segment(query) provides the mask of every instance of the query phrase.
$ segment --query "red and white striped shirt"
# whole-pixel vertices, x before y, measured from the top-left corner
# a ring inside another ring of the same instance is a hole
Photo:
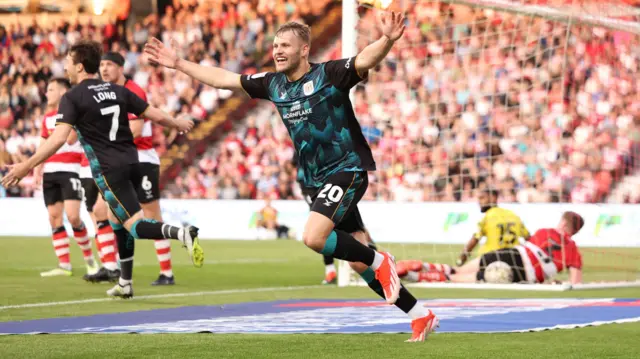
[[[84,153],[83,152],[80,166],[81,166],[79,174],[80,179],[81,178],[93,178],[88,159]]]
[[[553,278],[565,268],[574,267],[572,268],[582,269],[582,258],[577,246],[570,236],[564,235],[554,229],[540,229],[524,244],[524,251],[521,251],[528,277],[534,282],[542,283],[544,280]]]
[[[143,126],[141,136],[134,139],[134,142],[137,148],[140,162],[143,163],[150,163],[158,165],[161,163],[158,155],[153,146],[153,131],[152,122],[148,119],[143,119]],[[147,96],[143,89],[130,79],[125,82],[125,87],[145,101],[147,101]],[[129,121],[138,119],[136,115],[129,113]]]
[[[66,143],[53,155],[44,162],[43,167],[43,173],[68,172],[79,173],[83,150],[79,141],[76,141],[74,144],[70,145]],[[57,110],[53,110],[46,113],[43,119],[41,131],[41,137],[44,139],[48,139],[51,133],[55,130],[56,122],[61,115],[58,115]]]

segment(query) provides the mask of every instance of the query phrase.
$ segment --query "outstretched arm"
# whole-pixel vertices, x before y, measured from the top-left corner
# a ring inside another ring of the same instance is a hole
[[[153,106],[149,106],[143,113],[144,117],[164,127],[173,128],[177,129],[182,132],[187,132],[191,130],[193,126],[193,121],[185,118],[174,119],[174,118],[164,111],[158,108]]]
[[[146,118],[164,127],[175,128],[182,132],[189,132],[193,127],[193,121],[186,119],[175,119],[170,115],[164,111],[156,107],[150,105],[135,94],[129,90],[125,88],[124,91],[129,111],[140,118]]]
[[[474,249],[477,245],[479,241],[476,237],[475,234],[468,242],[465,246],[463,251],[460,255],[459,259],[456,263],[457,266],[462,266],[467,260],[469,255]]]
[[[56,125],[54,132],[50,136],[37,150],[35,154],[31,157],[26,162],[30,170],[46,160],[58,151],[67,141],[73,129],[72,126],[65,124]]]
[[[394,12],[383,12],[380,16],[379,22],[383,35],[381,38],[365,47],[357,56],[355,60],[355,66],[359,75],[365,74],[369,70],[376,66],[384,59],[391,49],[396,41],[401,37],[405,29],[404,22],[404,15]]]
[[[37,149],[36,153],[25,162],[13,166],[11,170],[2,180],[3,187],[11,187],[17,185],[20,181],[23,178],[34,168],[57,152],[66,142],[73,127],[67,124],[62,125],[57,125],[54,131],[42,145]]]
[[[199,81],[215,88],[227,89],[229,90],[242,89],[239,74],[217,67],[206,67],[180,58],[174,49],[164,45],[161,41],[156,38],[151,38],[151,40],[145,44],[144,53],[148,55],[149,62],[178,70]],[[175,40],[172,45],[175,47]]]

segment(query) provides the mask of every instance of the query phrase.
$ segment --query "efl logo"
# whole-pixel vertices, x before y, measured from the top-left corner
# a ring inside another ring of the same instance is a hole
[[[468,220],[469,216],[467,212],[462,212],[458,213],[452,212],[447,215],[447,218],[444,225],[444,231],[446,232],[448,231],[450,227],[466,222]]]

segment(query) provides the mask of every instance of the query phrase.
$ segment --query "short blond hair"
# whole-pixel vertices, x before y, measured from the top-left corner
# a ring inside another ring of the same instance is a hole
[[[293,21],[284,24],[278,28],[276,32],[276,36],[277,36],[286,32],[291,31],[305,43],[310,45],[311,39],[311,31],[309,26],[305,24],[300,23]]]

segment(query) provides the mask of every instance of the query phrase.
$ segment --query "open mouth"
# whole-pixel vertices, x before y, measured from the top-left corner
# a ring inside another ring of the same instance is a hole
[[[276,57],[276,63],[281,64],[282,64],[286,63],[287,59],[288,58],[280,57]]]

